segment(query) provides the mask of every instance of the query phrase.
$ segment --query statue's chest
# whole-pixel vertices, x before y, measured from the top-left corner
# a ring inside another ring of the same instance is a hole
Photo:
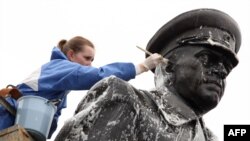
[[[148,141],[153,141],[151,140],[160,141],[205,141],[205,137],[203,132],[204,132],[199,122],[197,121],[192,122],[187,124],[184,124],[180,126],[174,126],[168,123],[158,114],[149,110],[148,110],[141,112],[141,119],[139,125],[139,140]]]

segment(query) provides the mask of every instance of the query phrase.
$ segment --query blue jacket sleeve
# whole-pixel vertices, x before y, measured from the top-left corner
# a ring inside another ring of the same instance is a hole
[[[41,73],[38,84],[39,90],[87,90],[100,80],[106,77],[113,75],[117,77],[127,81],[131,79],[135,78],[136,73],[134,64],[130,63],[115,63],[109,64],[99,68],[97,68],[89,66],[83,66],[76,63],[70,63],[72,62],[64,63],[60,62],[61,66],[57,63],[53,63],[54,65],[46,65],[42,67]]]
[[[109,76],[113,75],[126,81],[135,78],[136,73],[135,72],[135,66],[131,63],[113,63],[99,68],[87,67],[83,67],[79,68],[78,73],[78,79],[77,77],[78,83],[80,88],[85,88],[89,89],[91,87],[97,82],[102,79]]]

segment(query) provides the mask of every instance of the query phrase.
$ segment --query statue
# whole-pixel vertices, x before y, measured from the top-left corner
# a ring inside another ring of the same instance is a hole
[[[203,121],[202,116],[217,106],[223,95],[225,87],[225,79],[233,68],[239,63],[236,54],[239,50],[241,42],[241,35],[237,23],[228,15],[218,10],[212,9],[196,9],[179,15],[159,29],[149,42],[147,46],[147,50],[154,53],[157,52],[172,62],[168,65],[164,64],[159,65],[155,70],[151,70],[155,73],[155,90],[150,91],[142,90],[138,90],[128,83],[120,79],[113,76],[100,81],[89,90],[86,97],[80,102],[74,116],[65,123],[55,140],[58,141],[70,140],[79,141],[166,141],[213,141],[218,140],[205,125]]]

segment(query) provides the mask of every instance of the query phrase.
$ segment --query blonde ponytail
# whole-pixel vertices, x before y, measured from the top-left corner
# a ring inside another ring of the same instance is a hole
[[[58,46],[59,47],[62,52],[63,50],[64,45],[67,43],[67,40],[63,39],[59,41]]]

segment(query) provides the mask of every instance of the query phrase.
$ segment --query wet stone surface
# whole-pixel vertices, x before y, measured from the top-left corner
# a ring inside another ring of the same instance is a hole
[[[86,97],[79,103],[74,116],[67,121],[57,136],[55,141],[100,141],[158,141],[185,141],[189,140],[196,141],[214,140],[214,139],[209,130],[205,128],[201,118],[195,115],[195,113],[187,106],[175,101],[178,97],[173,97],[170,92],[162,88],[160,90],[160,82],[156,82],[159,89],[152,91],[139,90],[135,88],[128,83],[115,77],[109,77],[99,82],[91,88]]]

